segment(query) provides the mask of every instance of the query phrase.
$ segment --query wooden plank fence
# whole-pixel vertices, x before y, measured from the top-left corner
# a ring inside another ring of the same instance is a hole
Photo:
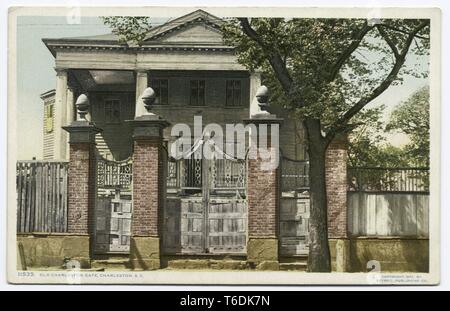
[[[21,233],[32,232],[67,232],[67,184],[68,162],[36,161],[18,161],[16,167],[17,210],[17,232]]]
[[[398,236],[421,237],[428,237],[429,230],[428,226],[429,220],[429,195],[421,193],[412,193],[361,192],[348,192],[348,205],[349,231],[352,236]]]
[[[349,223],[349,232],[351,236],[370,236],[385,237],[392,236],[415,237],[428,237],[429,231],[428,225],[429,219],[429,168],[423,167],[393,168],[377,167],[348,167],[348,194],[347,199]]]

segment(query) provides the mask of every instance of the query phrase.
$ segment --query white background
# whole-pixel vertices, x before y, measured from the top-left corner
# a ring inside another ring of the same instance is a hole
[[[163,6],[167,5],[175,6],[303,6],[324,7],[328,6],[359,7],[439,7],[442,11],[442,49],[441,72],[442,76],[441,119],[441,256],[441,282],[440,286],[416,287],[344,287],[348,290],[352,289],[369,291],[386,290],[450,290],[450,214],[446,203],[450,198],[448,189],[450,172],[447,159],[450,155],[449,149],[450,113],[448,104],[449,96],[448,86],[449,82],[449,60],[445,56],[450,55],[449,42],[450,35],[449,26],[450,1],[446,0],[396,0],[381,0],[377,1],[369,0],[330,1],[320,0],[283,0],[271,1],[265,0],[223,1],[191,1],[187,0],[161,1],[112,0],[96,1],[63,1],[59,0],[47,1],[24,1],[2,0],[0,4],[1,10],[0,38],[1,68],[0,79],[1,83],[0,102],[0,145],[2,149],[0,153],[0,171],[3,175],[0,184],[0,195],[3,199],[0,203],[0,260],[0,290],[103,290],[105,286],[91,286],[73,285],[69,286],[53,285],[9,285],[6,280],[6,178],[7,146],[7,11],[9,6],[61,6],[65,3],[72,7],[76,5],[87,6],[125,6],[154,5]],[[184,286],[107,286],[111,290],[184,290],[188,288]],[[291,286],[287,287],[280,286],[259,288],[255,286],[246,286],[245,290],[281,290],[288,291],[299,290],[299,288]],[[328,290],[339,289],[339,287],[324,286],[320,287],[302,286],[300,290]],[[212,286],[206,288],[213,290],[238,290],[240,287]],[[205,286],[191,286],[190,290],[205,290]]]

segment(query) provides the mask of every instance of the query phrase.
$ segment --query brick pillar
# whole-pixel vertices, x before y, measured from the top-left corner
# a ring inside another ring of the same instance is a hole
[[[95,149],[95,134],[102,130],[89,122],[85,121],[74,121],[68,126],[63,127],[69,134],[69,158],[68,181],[68,202],[67,221],[68,233],[72,235],[78,242],[73,246],[72,254],[90,254],[90,238],[93,233],[94,214],[95,202],[95,177],[96,171],[94,151]]]
[[[93,152],[93,147],[88,143],[70,143],[70,149],[69,151],[70,159],[68,171],[68,232],[72,233],[87,234],[91,233],[90,229],[92,224],[90,212],[93,208],[92,204],[95,181],[94,173]]]
[[[265,161],[257,152],[255,158],[250,151],[248,159],[247,194],[248,212],[248,229],[247,258],[248,262],[253,263],[257,269],[267,270],[278,270],[278,219],[279,197],[279,172],[278,167],[267,170],[260,165]],[[258,133],[258,142],[260,133],[259,126],[263,124],[267,125],[268,141],[268,146],[271,146],[270,128],[274,123],[278,126],[283,121],[274,115],[268,114],[260,119],[248,119],[243,122],[255,125]],[[277,155],[273,149],[272,157]],[[253,144],[257,141],[254,137]]]
[[[160,119],[154,115],[146,115],[136,118],[131,122],[134,128],[133,138],[134,140],[133,163],[133,203],[132,226],[131,263],[132,267],[136,269],[152,270],[160,268],[160,225],[164,194],[164,161],[162,145],[162,130],[169,125],[165,120]]]
[[[346,136],[337,136],[330,144],[326,153],[326,179],[328,210],[328,234],[330,242],[331,253],[335,255],[335,262],[334,266],[336,271],[344,272],[348,270],[349,260],[349,246],[347,224],[347,156],[348,141]]]

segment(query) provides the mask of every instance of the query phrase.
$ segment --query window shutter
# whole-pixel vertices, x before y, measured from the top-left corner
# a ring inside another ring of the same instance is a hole
[[[45,128],[47,133],[49,133],[53,131],[53,104],[49,104],[45,106]]]

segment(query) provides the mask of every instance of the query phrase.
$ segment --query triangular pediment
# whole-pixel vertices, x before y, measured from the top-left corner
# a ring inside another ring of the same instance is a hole
[[[207,25],[201,23],[197,23],[188,26],[175,32],[166,35],[160,38],[160,41],[164,42],[201,43],[211,43],[222,44],[223,38],[221,32]]]
[[[147,43],[158,42],[177,43],[222,44],[222,34],[220,28],[223,22],[223,20],[208,13],[202,10],[198,10],[194,12],[168,22],[158,27],[153,28],[148,34],[144,42]]]

